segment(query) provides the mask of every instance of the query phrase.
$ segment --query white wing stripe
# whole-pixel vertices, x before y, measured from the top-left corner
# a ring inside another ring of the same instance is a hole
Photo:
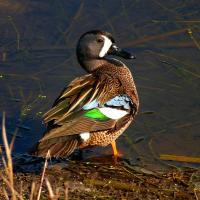
[[[127,114],[128,114],[128,112],[123,110],[116,109],[114,108],[105,107],[101,108],[98,108],[101,112],[102,113],[106,116],[112,119],[119,119],[123,117]]]

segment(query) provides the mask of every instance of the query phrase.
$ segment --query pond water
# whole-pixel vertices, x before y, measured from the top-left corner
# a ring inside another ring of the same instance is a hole
[[[0,5],[0,112],[6,111],[6,126],[9,139],[11,139],[14,132],[18,128],[14,149],[14,153],[25,153],[42,135],[45,127],[42,123],[42,114],[49,109],[60,92],[72,79],[85,73],[78,64],[75,55],[75,46],[80,35],[88,30],[100,29],[112,32],[119,46],[127,49],[135,54],[137,59],[124,62],[130,67],[135,79],[140,99],[140,111],[134,124],[117,140],[118,146],[124,157],[133,160],[137,158],[144,164],[160,166],[161,162],[156,159],[162,154],[167,154],[200,157],[200,6],[198,0],[188,1],[137,0],[79,1],[66,1],[8,0],[1,0]],[[93,154],[111,154],[111,147],[94,150]],[[167,163],[185,166],[191,166],[191,164],[181,163]]]

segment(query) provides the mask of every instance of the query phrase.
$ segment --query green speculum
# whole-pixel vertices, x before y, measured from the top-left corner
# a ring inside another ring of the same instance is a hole
[[[90,110],[85,113],[84,112],[84,116],[89,118],[96,119],[102,121],[108,121],[106,120],[111,119],[109,118],[105,115],[102,113],[101,113],[99,109],[95,108],[95,109]]]

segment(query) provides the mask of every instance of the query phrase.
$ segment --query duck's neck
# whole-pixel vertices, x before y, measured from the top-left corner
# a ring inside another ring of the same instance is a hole
[[[108,62],[108,60],[104,59],[90,59],[86,60],[79,60],[79,62],[84,69],[88,72],[90,73],[95,71],[95,70],[99,68]]]

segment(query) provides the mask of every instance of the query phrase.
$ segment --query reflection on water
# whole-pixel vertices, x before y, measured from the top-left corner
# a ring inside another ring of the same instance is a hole
[[[25,1],[21,0],[15,1],[10,0],[0,2],[0,71],[0,110],[6,112],[7,118],[7,129],[10,139],[17,126],[18,130],[14,151],[23,153],[35,142],[40,138],[44,129],[41,118],[42,114],[49,109],[53,102],[65,85],[75,77],[85,73],[78,65],[75,55],[75,46],[78,38],[83,32],[93,29],[100,29],[110,31],[122,47],[128,48],[135,53],[138,59],[126,62],[133,73],[136,81],[141,102],[140,113],[135,122],[118,140],[118,144],[125,157],[132,159],[139,157],[144,164],[153,162],[161,154],[169,154],[193,156],[200,156],[200,123],[199,119],[200,111],[200,70],[199,66],[200,60],[200,20],[200,9],[197,1],[161,1],[157,0],[149,1],[116,0],[104,1],[54,1],[42,2],[34,0]]]

